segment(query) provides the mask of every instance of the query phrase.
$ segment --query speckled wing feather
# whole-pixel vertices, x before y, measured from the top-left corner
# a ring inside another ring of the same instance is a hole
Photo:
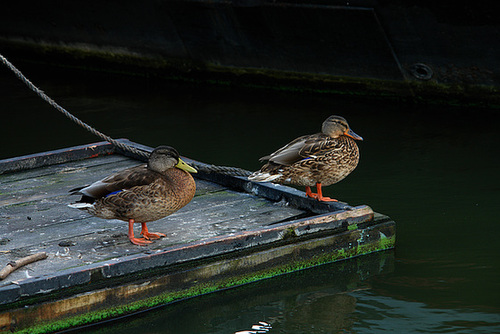
[[[301,160],[309,158],[314,158],[326,151],[332,149],[337,143],[337,141],[324,134],[318,133],[318,134],[302,136],[294,140],[285,146],[268,156],[261,158],[261,160],[268,160],[273,163],[282,165],[289,166]]]
[[[260,161],[267,160],[274,163],[288,166],[304,158],[300,153],[306,142],[311,136],[307,135],[305,136],[299,137],[273,153],[267,156],[261,158]]]
[[[126,189],[129,189],[136,186],[151,184],[158,176],[156,173],[152,173],[146,168],[146,164],[134,167],[130,168],[109,176],[88,186],[79,189],[77,188],[72,191],[72,193],[80,193],[86,196],[96,199],[104,197],[113,192]]]
[[[305,142],[300,151],[299,154],[303,159],[308,158],[319,158],[325,155],[331,156],[335,156],[337,154],[342,154],[342,143],[338,139],[334,139],[326,135],[322,134],[318,134],[309,137]]]

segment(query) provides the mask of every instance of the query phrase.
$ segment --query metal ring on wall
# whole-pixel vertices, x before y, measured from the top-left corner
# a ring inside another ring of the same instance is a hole
[[[427,65],[422,63],[416,63],[412,65],[411,65],[409,70],[412,75],[416,78],[420,80],[429,80],[433,77],[433,72],[431,68]]]

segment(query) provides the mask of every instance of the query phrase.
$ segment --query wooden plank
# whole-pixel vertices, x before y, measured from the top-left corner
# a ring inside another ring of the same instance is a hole
[[[28,230],[45,226],[81,219],[90,216],[86,212],[68,207],[67,205],[77,200],[79,196],[70,196],[69,194],[59,195],[60,196],[47,197],[17,204],[13,204],[0,207],[0,236],[6,237],[8,233],[20,228],[23,230]],[[194,198],[215,192],[222,191],[224,188],[212,183],[204,181],[197,181],[197,192]]]
[[[276,225],[248,230],[233,234],[201,239],[196,241],[169,246],[149,252],[121,256],[118,252],[107,250],[108,258],[107,261],[72,268],[53,274],[54,265],[48,261],[33,264],[34,272],[38,273],[38,268],[45,266],[50,266],[51,274],[39,277],[23,279],[17,282],[24,294],[28,295],[40,293],[39,289],[47,293],[53,290],[80,284],[92,278],[98,280],[100,275],[108,279],[154,269],[163,268],[176,264],[203,258],[207,259],[217,255],[228,254],[265,245],[269,247],[276,242],[285,242],[285,244],[293,244],[315,233],[341,230],[352,235],[347,226],[361,224],[373,220],[373,211],[364,205],[353,210],[316,216],[312,219],[307,218]],[[383,238],[379,233],[371,234],[358,231],[350,239],[358,240],[357,243],[366,243]],[[65,265],[76,265],[78,258],[86,256],[81,253],[75,254],[72,247],[69,256],[58,254]],[[42,247],[50,248],[50,244]],[[365,229],[371,229],[368,225]]]
[[[111,155],[103,156],[96,159],[90,159],[70,161],[54,165],[46,166],[42,168],[36,168],[19,171],[15,173],[10,173],[0,174],[0,183],[4,183],[15,182],[24,179],[37,178],[52,174],[63,173],[68,173],[75,172],[96,166],[111,164],[123,161],[130,161],[131,165],[135,164],[136,165],[142,162],[117,154],[113,154]]]
[[[104,220],[91,217],[75,221],[70,221],[49,226],[44,226],[31,230],[25,229],[5,234],[11,241],[0,247],[0,250],[14,250],[14,254],[0,253],[0,263],[9,261],[12,256],[41,251],[47,252],[51,258],[43,264],[33,265],[33,274],[39,275],[52,273],[72,267],[98,262],[114,257],[118,258],[125,256],[144,252],[145,248],[132,245],[128,240],[126,233],[126,223],[115,220]],[[266,201],[248,196],[245,198],[232,194],[232,200],[227,196],[222,202],[218,192],[217,201],[207,201],[207,196],[203,196],[191,207],[186,207],[177,213],[156,222],[152,222],[148,224],[151,230],[166,232],[168,237],[156,241],[145,249],[156,250],[175,245],[183,244],[207,238],[229,235],[257,228],[279,220],[295,217],[301,215],[302,211],[291,208],[282,209],[273,205]],[[26,278],[26,272],[21,272],[12,275],[4,283]],[[221,207],[224,207],[224,214],[221,214]],[[42,269],[49,270],[43,273]]]
[[[70,164],[65,168],[42,176],[24,177],[23,173],[19,173],[19,179],[15,181],[5,182],[0,178],[0,206],[16,204],[67,194],[70,189],[92,183],[110,174],[132,166],[137,165],[137,162],[130,159],[118,161],[114,159],[106,163],[88,167],[82,166],[78,167],[74,167]]]
[[[9,173],[57,164],[71,161],[91,158],[99,156],[111,154],[115,152],[114,146],[106,142],[93,143],[95,144],[77,146],[69,149],[62,149],[35,154],[0,160],[0,174]]]
[[[151,275],[145,280],[113,286],[95,288],[91,293],[84,293],[49,301],[43,304],[33,305],[28,308],[17,308],[9,310],[8,314],[0,312],[0,325],[3,315],[5,327],[13,326],[12,323],[23,324],[23,328],[28,328],[35,325],[54,323],[59,319],[83,314],[88,315],[87,319],[106,308],[114,307],[118,310],[124,305],[132,310],[143,311],[147,306],[152,307],[190,296],[189,292],[195,290],[196,286],[210,286],[216,288],[223,289],[240,284],[245,277],[248,282],[256,280],[257,274],[266,277],[266,267],[268,268],[267,277],[272,276],[272,269],[278,261],[283,266],[298,260],[310,261],[311,257],[304,254],[303,248],[312,248],[306,242],[294,248],[286,246],[269,251],[265,257],[260,254],[252,254],[233,260],[219,259],[211,263],[203,263],[196,267],[173,271],[162,276]],[[334,293],[341,293],[358,288],[366,288],[366,278],[372,275],[387,274],[393,271],[394,257],[393,252],[380,252],[345,262],[336,268],[336,274],[330,277],[319,277],[311,282],[307,289],[314,290],[313,286],[317,284],[327,286],[331,289],[333,279],[339,286],[339,290]],[[283,289],[290,292],[290,296],[296,297],[293,290],[298,288],[299,284],[303,284],[303,280],[297,279],[292,275],[287,278],[286,285],[281,279],[274,283],[276,289]],[[339,247],[339,241],[343,247],[348,240],[336,240],[331,237],[323,241],[323,245],[314,245],[329,250],[331,256],[335,256],[333,252],[348,249]],[[22,288],[16,285],[0,299],[15,298]],[[72,323],[86,324],[77,321],[78,316],[73,319]],[[262,297],[258,288],[254,288],[259,294],[259,302]],[[258,303],[251,298],[246,303]],[[317,267],[315,272],[320,273],[322,267]],[[48,309],[58,316],[47,314]],[[157,303],[151,302],[147,303],[148,299],[154,299]],[[269,301],[275,299],[269,295]],[[105,300],[108,304],[102,305]],[[143,308],[139,307],[142,302]]]
[[[280,208],[262,199],[249,196],[242,196],[232,191],[223,191],[210,196],[206,195],[197,197],[188,205],[172,215],[148,224],[151,229],[162,230],[172,235],[179,234],[182,238],[174,242],[178,243],[195,240],[201,237],[210,237],[224,233],[230,233],[274,222],[303,214],[303,211],[292,208]],[[106,232],[110,233],[116,231],[126,232],[126,223],[118,220],[106,220],[94,217],[82,211],[63,206],[44,211],[39,214],[31,213],[31,220],[21,217],[8,219],[2,218],[0,226],[0,231],[2,238],[11,240],[4,245],[0,245],[0,251],[13,248],[30,247],[52,240],[74,239],[76,237],[89,234]],[[124,235],[121,241],[127,244],[128,240]]]
[[[132,159],[120,156],[107,156],[102,158],[83,161],[70,162],[60,165],[47,167],[43,169],[38,169],[17,173],[15,178],[12,174],[0,175],[0,207],[10,205],[23,203],[67,194],[70,189],[97,181],[111,174],[141,163]],[[222,189],[222,186],[204,181],[198,183],[198,195],[203,191],[209,191],[209,187],[215,189]]]
[[[61,247],[53,243],[31,248],[30,251],[24,249],[18,250],[11,254],[1,255],[0,260],[3,263],[7,263],[13,259],[28,255],[32,252],[40,250],[48,253],[50,258],[41,263],[34,264],[26,268],[30,276],[58,275],[62,271],[87,265],[98,264],[106,265],[105,261],[111,260],[120,261],[128,256],[136,254],[141,255],[154,254],[169,246],[154,250],[149,250],[143,248],[141,252],[135,252],[135,248],[132,244],[128,243],[121,244],[116,242],[116,236],[122,237],[122,234],[111,235],[107,237],[98,234],[84,236],[78,240],[78,244],[74,246]],[[9,276],[7,280],[1,283],[1,285],[6,285],[14,281],[18,281],[28,278],[25,272],[20,271]]]
[[[0,235],[5,236],[9,233],[17,230],[22,231],[35,229],[68,222],[76,221],[91,216],[83,211],[71,208],[67,206],[71,201],[77,198],[64,195],[41,200],[24,203],[21,205],[11,205],[0,208]],[[189,204],[189,208],[194,211],[202,210],[204,205],[211,205],[215,208],[218,205],[208,198],[204,200],[194,200]],[[213,187],[208,182],[199,182],[199,185],[208,184],[209,188],[203,189],[203,187],[199,187],[204,194],[209,194],[209,190],[216,192],[222,191],[221,188]],[[240,198],[230,195],[222,195],[218,198],[226,204],[232,200],[237,200]]]

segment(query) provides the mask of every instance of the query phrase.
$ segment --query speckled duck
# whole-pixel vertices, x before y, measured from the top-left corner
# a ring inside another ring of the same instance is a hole
[[[288,184],[306,187],[306,196],[322,201],[336,201],[336,199],[322,196],[322,186],[329,186],[342,180],[355,169],[359,161],[359,150],[355,140],[363,140],[362,137],[353,132],[344,118],[339,116],[330,116],[322,123],[322,132],[317,134],[301,136],[273,153],[260,159],[262,161],[268,161],[260,170],[250,175],[249,180],[260,182],[270,182],[282,184]],[[311,191],[311,186],[316,186],[317,193]]]

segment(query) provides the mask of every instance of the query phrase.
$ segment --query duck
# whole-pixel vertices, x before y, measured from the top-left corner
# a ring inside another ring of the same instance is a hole
[[[363,138],[351,130],[345,118],[335,115],[331,115],[323,122],[321,132],[316,134],[300,136],[276,151],[259,159],[261,161],[267,161],[260,170],[251,174],[247,179],[257,182],[269,182],[281,184],[288,184],[298,186],[305,186],[306,196],[322,202],[339,201],[322,195],[322,187],[331,185],[339,182],[349,175],[357,166],[359,161],[359,149],[355,140],[363,141]],[[316,185],[316,194],[310,189]]]
[[[143,246],[152,243],[151,239],[158,239],[167,235],[161,233],[149,232],[146,223],[160,219],[175,212],[189,203],[195,195],[196,185],[191,173],[196,173],[197,170],[183,161],[177,150],[172,147],[163,145],[154,149],[148,159],[147,164],[131,167],[108,176],[91,184],[71,189],[69,194],[76,195],[81,195],[81,200],[68,206],[85,211],[97,217],[105,219],[117,219],[128,222],[128,238],[132,244]],[[135,238],[133,229],[134,223],[141,223],[141,238]]]

